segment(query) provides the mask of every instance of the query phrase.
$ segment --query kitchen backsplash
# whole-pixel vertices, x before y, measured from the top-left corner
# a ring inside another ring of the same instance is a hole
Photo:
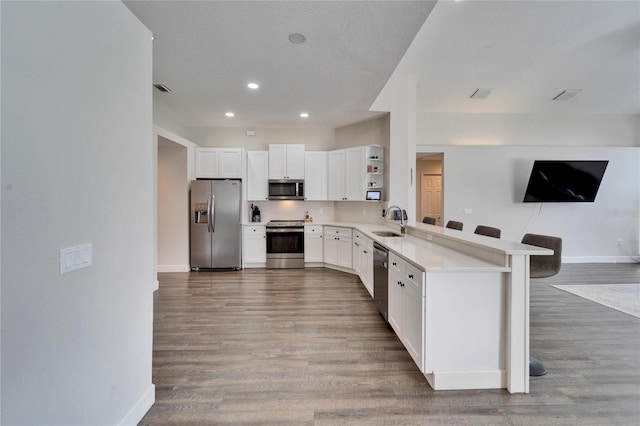
[[[280,201],[249,202],[247,206],[256,205],[260,209],[261,217],[261,222],[267,222],[271,220],[304,220],[306,212],[313,218],[313,222],[334,221],[334,201],[305,201],[283,200]],[[251,210],[249,207],[248,212],[247,221],[251,221]]]
[[[280,201],[248,202],[247,207],[247,222],[251,222],[251,204],[258,206],[261,214],[261,222],[267,222],[271,220],[304,220],[307,211],[314,221],[319,223],[329,221],[377,224],[384,224],[385,222],[381,215],[383,207],[382,203],[372,202],[344,202],[322,201],[305,201],[284,200]]]

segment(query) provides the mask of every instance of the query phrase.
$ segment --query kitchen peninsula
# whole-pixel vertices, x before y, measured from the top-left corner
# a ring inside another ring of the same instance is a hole
[[[510,393],[529,393],[529,255],[552,255],[551,250],[481,236],[430,225],[418,224],[406,227],[407,234],[400,234],[396,225],[379,225],[333,222],[311,224],[328,228],[353,231],[354,246],[368,239],[389,249],[389,322],[434,390],[506,388]],[[353,269],[327,264],[326,258],[324,266],[353,273]],[[379,236],[380,231],[394,231],[395,236]],[[354,260],[354,269],[366,268]]]

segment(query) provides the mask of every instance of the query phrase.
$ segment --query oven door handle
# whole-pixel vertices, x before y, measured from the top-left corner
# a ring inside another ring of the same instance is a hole
[[[304,233],[304,229],[303,227],[299,227],[297,228],[267,228],[266,231],[268,233]]]

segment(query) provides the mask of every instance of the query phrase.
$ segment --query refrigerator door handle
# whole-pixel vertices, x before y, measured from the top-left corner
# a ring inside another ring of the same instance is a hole
[[[211,196],[208,196],[207,205],[207,217],[208,215],[207,222],[207,231],[210,232],[211,232],[211,214],[212,206],[211,208],[212,203],[212,199]]]
[[[209,221],[211,229],[210,232],[214,233],[215,231],[215,194],[211,194],[211,201],[210,214]]]

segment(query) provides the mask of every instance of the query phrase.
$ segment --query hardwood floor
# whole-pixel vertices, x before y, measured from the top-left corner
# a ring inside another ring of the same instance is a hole
[[[503,390],[462,391],[433,391],[391,330],[383,322],[366,290],[355,276],[325,269],[287,270],[245,270],[237,272],[159,273],[160,288],[155,295],[153,381],[156,386],[156,403],[139,424],[143,425],[284,424],[307,425],[447,424],[476,425],[631,425],[640,424],[640,319],[551,287],[550,284],[619,283],[640,283],[640,265],[567,264],[556,277],[531,281],[531,354],[544,362],[550,372],[544,377],[532,377],[530,395],[511,395]]]

